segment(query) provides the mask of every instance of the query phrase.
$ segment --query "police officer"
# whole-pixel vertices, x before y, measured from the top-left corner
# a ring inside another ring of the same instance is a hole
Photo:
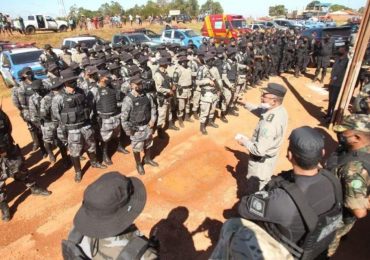
[[[232,94],[232,97],[229,104],[228,110],[230,115],[238,116],[237,115],[239,114],[236,112],[235,101],[237,100],[236,91],[236,85],[238,78],[238,67],[235,56],[236,52],[237,51],[233,48],[229,49],[227,53],[228,59],[224,62],[222,74],[222,79],[224,83],[224,86],[230,90]]]
[[[145,173],[141,159],[140,153],[144,151],[144,163],[148,164],[154,167],[158,167],[158,163],[154,162],[151,157],[151,148],[153,144],[153,129],[156,119],[156,107],[152,98],[149,94],[145,94],[143,90],[142,81],[141,77],[133,77],[131,80],[132,91],[126,96],[122,105],[121,120],[122,126],[127,136],[130,136],[133,151],[137,170],[140,175],[144,175]]]
[[[244,218],[261,223],[263,228],[277,241],[284,245],[296,259],[314,259],[324,253],[334,236],[336,228],[341,221],[342,209],[342,190],[339,180],[330,172],[319,167],[319,163],[324,154],[324,139],[318,131],[308,126],[304,126],[293,130],[289,138],[287,157],[293,166],[292,170],[284,172],[273,178],[262,191],[243,197],[239,206],[239,214]]]
[[[315,72],[315,78],[314,76],[313,82],[314,82],[319,79],[318,78],[318,77],[322,68],[320,83],[323,83],[324,79],[326,75],[327,69],[330,65],[330,58],[332,54],[333,50],[333,44],[330,39],[330,35],[328,35],[324,37],[323,41],[321,41],[316,45],[317,61],[317,66]]]
[[[97,91],[97,83],[99,79],[98,76],[98,70],[96,66],[87,66],[85,72],[86,77],[84,79],[79,86],[79,88],[83,90],[84,93],[87,97],[89,94],[89,92],[93,92],[89,95],[95,95]]]
[[[196,79],[198,70],[200,65],[201,65],[199,59],[203,57],[204,57],[205,52],[198,51],[196,56],[190,59],[190,66],[192,70],[193,86],[192,106],[192,114],[194,118],[194,119],[199,120],[199,117],[198,112],[200,103],[201,91],[200,86],[196,84]]]
[[[204,57],[200,59],[202,65],[199,67],[197,75],[196,84],[200,86],[201,90],[200,109],[201,109],[200,118],[200,130],[203,135],[207,135],[208,133],[206,129],[207,124],[212,127],[218,128],[218,125],[213,121],[215,120],[214,116],[218,99],[219,91],[216,86],[217,82],[210,71],[210,70],[213,65],[214,55],[207,53]],[[216,67],[213,67],[215,71],[219,72]]]
[[[168,129],[175,130],[179,130],[179,128],[175,126],[172,116],[172,100],[175,94],[176,89],[166,71],[167,68],[170,63],[167,58],[162,58],[158,60],[159,67],[154,75],[154,79],[156,87],[157,92],[158,112],[158,119],[157,123],[158,135],[160,138],[164,138],[164,125],[165,127],[167,116],[168,118]]]
[[[39,187],[30,175],[27,169],[24,164],[24,162],[19,146],[15,144],[13,138],[11,134],[12,130],[12,126],[9,118],[1,108],[0,111],[0,207],[2,214],[2,220],[6,222],[10,220],[11,216],[10,212],[9,207],[6,200],[6,180],[11,177],[18,181],[22,182],[30,189],[32,194],[36,195],[47,196],[51,194],[51,192]]]
[[[105,70],[99,70],[98,73],[99,78],[98,87],[99,87],[96,95],[93,101],[94,110],[98,119],[99,124],[100,128],[100,136],[103,143],[103,162],[108,165],[112,165],[113,164],[110,157],[108,153],[109,146],[109,142],[114,139],[119,140],[121,127],[120,124],[120,112],[118,104],[122,98],[122,94],[120,90],[114,89],[111,85],[111,78],[109,72]],[[123,147],[121,146],[121,142],[118,142],[118,151],[122,152]]]
[[[88,57],[87,56],[87,55],[82,48],[84,44],[82,45],[81,43],[77,43],[75,46],[75,49],[76,51],[72,53],[71,59],[72,61],[78,63],[76,64],[81,64],[83,59]]]
[[[59,56],[62,61],[69,67],[72,62],[72,55],[69,51],[69,47],[65,45],[63,45],[61,49],[62,49],[63,53]]]
[[[66,129],[68,133],[68,147],[73,165],[75,170],[75,181],[80,182],[82,178],[80,159],[81,154],[86,146],[92,167],[103,169],[107,167],[97,161],[96,152],[96,145],[95,134],[90,122],[90,112],[87,106],[87,102],[86,98],[83,94],[76,91],[77,87],[77,81],[78,76],[75,76],[71,70],[70,72],[63,75],[57,85],[64,85],[64,91],[63,95],[58,96],[53,99],[52,110],[55,117],[59,119],[61,123]]]
[[[253,178],[258,180],[260,190],[269,181],[274,171],[280,148],[283,142],[284,135],[287,128],[288,116],[286,111],[282,104],[283,99],[287,91],[285,87],[276,83],[269,83],[262,93],[260,106],[256,106],[246,102],[245,108],[260,117],[260,120],[255,130],[251,139],[244,137],[237,141],[249,151],[248,172],[247,178]]]
[[[349,59],[347,53],[347,46],[342,46],[338,49],[339,55],[335,61],[332,68],[331,76],[329,86],[329,99],[327,113],[325,117],[325,119],[329,121],[331,118],[333,114],[334,110],[341,88],[344,78],[348,63]]]
[[[190,105],[193,85],[192,80],[192,72],[188,65],[188,60],[186,56],[181,56],[178,61],[179,66],[176,67],[174,73],[173,82],[176,86],[176,97],[178,101],[177,118],[178,118],[180,127],[185,127],[183,122],[185,113],[185,121],[192,122],[190,118]]]
[[[48,65],[53,63],[57,65],[57,66],[61,68],[65,67],[64,61],[61,60],[53,50],[51,45],[49,44],[45,44],[44,48],[44,52],[40,55],[39,59],[41,64],[45,67],[48,67]]]
[[[335,238],[329,247],[328,252],[329,257],[333,256],[339,245],[341,238],[347,234],[351,230],[357,219],[365,218],[370,207],[369,199],[370,193],[370,116],[363,114],[355,114],[344,117],[342,122],[332,129],[337,133],[340,149],[329,157],[326,167],[334,172],[340,180],[342,184],[344,200],[343,221],[340,225],[336,233]]]
[[[108,172],[87,187],[84,193],[83,202],[73,221],[74,226],[67,240],[62,240],[62,252],[65,260],[70,259],[132,259],[151,260],[158,259],[158,253],[153,243],[153,239],[149,240],[144,237],[133,223],[145,207],[146,199],[146,192],[144,184],[138,179],[134,177],[127,177],[117,172]]]
[[[22,119],[25,121],[31,134],[32,139],[33,143],[33,151],[36,151],[40,146],[41,141],[37,132],[37,128],[32,124],[29,111],[29,102],[30,98],[34,93],[32,87],[32,83],[35,79],[31,67],[25,67],[20,73],[22,82],[19,88],[12,92],[13,96],[12,97],[13,102],[18,109],[20,109]]]

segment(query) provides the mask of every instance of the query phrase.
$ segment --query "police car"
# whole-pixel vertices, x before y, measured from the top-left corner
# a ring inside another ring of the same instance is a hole
[[[198,48],[199,48],[202,43],[202,38],[203,40],[204,36],[201,36],[190,29],[178,29],[174,28],[172,29],[168,29],[163,31],[161,36],[159,40],[161,44],[162,43],[176,43],[181,45],[182,46],[187,46],[190,40],[192,40],[194,45]]]
[[[67,46],[70,50],[71,48],[72,53],[76,51],[75,48],[75,47],[78,43],[82,44],[83,43],[84,44],[86,48],[90,49],[94,47],[94,45],[103,45],[107,43],[107,41],[97,36],[93,35],[85,34],[86,35],[81,35],[67,38],[63,39],[62,44],[62,46]]]
[[[20,79],[17,72],[21,71],[25,67],[31,67],[37,79],[44,79],[47,77],[45,68],[40,64],[39,59],[40,56],[43,52],[43,50],[35,47],[26,47],[24,48],[18,48],[7,50],[2,51],[0,55],[0,74],[4,82],[7,87],[11,87],[15,85]]]

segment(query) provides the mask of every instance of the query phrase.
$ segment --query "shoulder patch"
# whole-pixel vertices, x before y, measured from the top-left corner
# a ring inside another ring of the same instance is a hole
[[[249,207],[249,212],[250,212],[260,217],[264,217],[265,216],[266,202],[266,201],[260,198],[253,196],[251,199],[251,201]]]
[[[360,189],[362,186],[362,182],[359,180],[353,180],[351,183],[352,188],[356,189]]]
[[[266,119],[267,122],[272,122],[273,118],[274,120],[275,115],[273,114],[269,114]]]

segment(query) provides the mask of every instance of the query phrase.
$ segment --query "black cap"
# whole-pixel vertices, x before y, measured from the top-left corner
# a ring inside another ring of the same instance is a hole
[[[121,67],[119,65],[115,63],[112,63],[108,65],[108,70],[113,70],[118,69]]]
[[[135,76],[130,79],[130,83],[137,84],[137,85],[142,83],[142,79],[138,76]]]
[[[110,77],[110,74],[108,70],[98,70],[98,75],[100,78],[105,77]]]
[[[168,58],[161,58],[158,60],[158,64],[161,66],[168,65],[170,65],[170,60],[169,62]]]
[[[149,58],[146,56],[143,55],[139,57],[138,62],[141,64],[146,64],[148,62]]]
[[[293,130],[289,138],[289,150],[294,154],[301,158],[310,159],[316,159],[322,157],[322,151],[324,148],[325,143],[324,142],[324,137],[316,130],[308,126],[303,126]]]
[[[52,47],[50,44],[45,44],[44,47],[45,50],[49,50],[53,48]]]
[[[32,88],[35,92],[36,91],[43,89],[44,87],[42,80],[38,79],[37,79],[33,81],[32,84]]]
[[[136,65],[132,65],[129,69],[129,73],[131,77],[132,76],[136,74],[141,72],[140,68]]]
[[[279,84],[275,83],[268,83],[267,88],[263,88],[262,90],[265,94],[266,93],[272,94],[279,97],[284,97],[287,91],[287,89],[283,86]]]

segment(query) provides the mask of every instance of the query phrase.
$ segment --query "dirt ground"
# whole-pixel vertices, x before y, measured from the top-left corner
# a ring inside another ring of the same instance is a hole
[[[160,165],[159,169],[146,167],[147,174],[141,178],[147,187],[148,199],[144,211],[135,223],[148,236],[153,226],[157,227],[159,237],[162,242],[161,259],[207,259],[216,243],[221,226],[225,219],[234,214],[234,206],[245,190],[245,179],[248,156],[243,148],[234,141],[235,134],[240,132],[250,137],[258,120],[249,112],[241,108],[240,117],[229,117],[229,123],[225,124],[217,120],[220,125],[220,129],[209,129],[209,136],[202,136],[199,132],[199,123],[186,123],[185,128],[178,132],[168,131],[169,136],[164,140],[155,139],[155,159]],[[59,163],[53,166],[41,158],[40,152],[32,153],[29,134],[15,107],[11,103],[11,99],[7,98],[3,102],[3,108],[9,114],[14,126],[14,138],[21,145],[27,164],[41,186],[49,189],[54,193],[48,198],[31,196],[22,184],[9,181],[7,187],[9,204],[14,215],[10,223],[0,223],[0,254],[2,259],[61,259],[60,241],[68,235],[74,215],[81,204],[83,192],[87,186],[107,171],[117,171],[130,176],[138,176],[135,170],[133,155],[114,154],[113,159],[114,165],[105,170],[99,170],[85,167],[85,174],[81,183],[77,185],[73,180],[73,170],[64,171]],[[326,146],[328,151],[335,149],[335,141],[332,134],[319,123],[327,102],[327,95],[321,86],[313,86],[308,78],[297,79],[288,73],[279,78],[274,76],[271,81],[284,84],[289,89],[284,104],[289,114],[288,135],[292,129],[304,125],[315,126],[326,138]],[[352,232],[343,242],[335,259],[368,259],[370,252],[368,244],[370,240],[369,229],[369,218],[358,222]],[[276,172],[291,167],[285,157],[287,142],[282,147]],[[260,93],[256,88],[245,93],[244,100],[259,102]]]

